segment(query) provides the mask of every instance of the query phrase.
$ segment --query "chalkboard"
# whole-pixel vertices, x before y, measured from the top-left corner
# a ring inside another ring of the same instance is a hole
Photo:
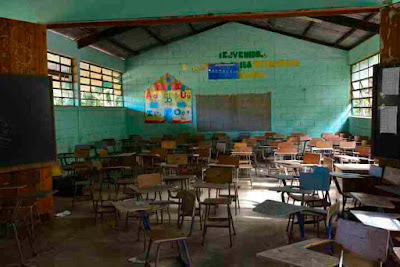
[[[56,157],[56,151],[53,108],[52,99],[52,91],[50,88],[50,81],[48,77],[9,75],[0,75],[0,89],[1,93],[0,102],[0,166],[10,166],[39,163],[55,161]]]
[[[197,122],[197,132],[222,131],[269,131],[271,128],[271,93],[265,94],[251,94],[229,95],[197,95],[196,98]]]
[[[383,84],[384,80],[383,73],[386,69],[379,66],[375,66],[374,69],[373,101],[372,116],[372,141],[373,139],[372,154],[375,157],[380,157],[390,159],[400,159],[400,116],[398,112],[400,109],[400,94],[395,94],[393,95],[384,93]],[[393,125],[397,124],[395,128],[395,132],[391,133],[387,131],[383,131],[381,118],[383,109],[397,107],[396,119],[391,120],[387,123]],[[397,81],[398,84],[400,81]]]

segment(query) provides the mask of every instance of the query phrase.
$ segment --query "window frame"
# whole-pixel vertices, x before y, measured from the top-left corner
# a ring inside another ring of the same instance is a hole
[[[65,107],[72,107],[77,106],[77,99],[76,95],[77,95],[74,84],[75,84],[74,69],[75,62],[73,58],[59,53],[53,52],[48,50],[47,53],[47,65],[49,62],[51,63],[60,65],[60,69],[59,71],[48,69],[48,76],[51,77],[51,90],[53,90],[53,102],[54,106]],[[61,70],[61,66],[63,66],[67,67],[71,69],[71,73],[68,74],[69,75],[71,76],[71,81],[62,81],[61,78],[61,74],[67,74],[67,72],[62,72]],[[56,89],[57,90],[61,90],[61,96],[63,90],[70,91],[72,91],[72,97],[62,97],[64,96],[59,97],[54,95],[54,90]],[[66,105],[64,104],[60,105],[55,103],[54,100],[55,98],[68,99],[72,99],[73,103],[72,105]],[[60,57],[60,62],[58,62],[48,59],[48,54],[51,54]],[[62,88],[62,82],[71,84],[71,89],[66,89]],[[71,64],[67,65],[63,63],[61,63],[61,58],[65,58],[70,60]],[[54,88],[53,85],[54,82],[59,82],[60,84],[60,88]],[[60,79],[58,80],[53,79],[53,75],[59,75]]]
[[[125,101],[123,83],[122,79],[123,77],[123,73],[119,71],[106,67],[87,61],[83,60],[79,62],[79,88],[80,86],[79,95],[79,102],[81,107],[87,107],[110,108],[125,108]],[[107,101],[104,98],[105,94],[103,89],[112,89],[113,91],[112,96],[120,96],[115,94],[114,90],[121,90],[121,95],[122,101],[118,101],[122,103],[122,106],[114,105],[117,101],[113,100],[114,106],[108,106],[103,104]],[[82,93],[91,93],[102,94],[103,99],[101,99],[102,105],[98,106],[94,105],[82,105],[82,100],[99,100],[94,98],[89,99],[85,98],[82,98]],[[91,85],[91,79],[102,82],[102,86]],[[94,92],[92,91],[92,87],[102,87],[102,93]],[[119,74],[120,83],[114,82],[114,72]],[[91,72],[101,75],[101,79],[91,77]],[[103,82],[109,82],[112,84],[112,88],[104,87]],[[98,72],[91,70],[90,66],[93,66],[101,69],[101,72]],[[103,75],[110,76],[113,81],[107,81],[103,79]],[[82,71],[85,71],[89,72],[89,77],[82,76]],[[83,69],[81,65],[83,63],[89,65],[89,69]],[[81,81],[82,78],[89,79],[89,84],[83,83]],[[90,87],[90,91],[86,91],[82,90],[82,86],[86,86]],[[103,73],[103,68],[112,73],[109,75]],[[121,89],[115,89],[113,84],[119,84]]]
[[[373,71],[370,77],[370,69],[373,70],[373,66],[380,63],[380,53],[376,53],[352,64],[350,64],[350,98],[351,112],[351,116],[365,118],[372,118],[373,98]],[[353,100],[359,100],[361,101],[365,99],[370,99],[370,106],[366,107],[358,106],[360,107],[353,107]],[[358,114],[354,114],[354,109],[369,109],[371,116],[364,115],[360,115],[360,111]],[[358,77],[357,79],[353,80],[353,75],[357,73],[360,74],[361,72],[367,70],[368,73],[367,77],[362,78]],[[369,60],[378,55],[378,60],[376,64],[370,65]],[[371,90],[370,96],[361,96],[361,92],[364,90]],[[364,61],[368,62],[367,66],[361,69],[360,66],[361,62],[365,62]],[[355,83],[358,82],[361,88],[355,89],[353,87],[353,83]],[[363,88],[361,82],[367,80],[369,85]],[[354,97],[353,92],[360,92],[360,97]],[[353,71],[353,67],[359,64],[358,70]],[[371,82],[368,80],[371,79]]]

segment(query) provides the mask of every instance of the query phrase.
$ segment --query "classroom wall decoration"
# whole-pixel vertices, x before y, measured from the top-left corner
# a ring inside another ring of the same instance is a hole
[[[167,73],[145,90],[145,123],[162,123],[166,122],[179,123],[192,123],[192,95],[190,89],[172,76]]]

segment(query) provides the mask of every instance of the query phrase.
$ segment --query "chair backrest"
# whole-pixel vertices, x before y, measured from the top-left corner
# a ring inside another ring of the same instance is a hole
[[[234,151],[237,152],[243,152],[243,150],[247,148],[247,143],[235,143],[234,146]]]
[[[324,140],[323,138],[312,138],[309,143],[310,146],[315,147],[317,143],[317,142],[321,141],[325,141]]]
[[[321,154],[315,153],[305,153],[304,156],[303,163],[306,164],[317,164],[319,165],[321,161]]]
[[[339,146],[339,148],[346,149],[355,149],[356,147],[356,142],[352,141],[340,141]]]
[[[217,156],[217,160],[216,158],[217,163],[222,164],[230,165],[239,166],[240,161],[239,157],[227,156],[223,155],[218,157]]]
[[[322,138],[327,139],[331,138],[331,137],[335,135],[331,133],[322,133]]]
[[[233,175],[233,169],[229,168],[219,167],[213,167],[206,169],[205,177],[205,181],[210,183],[219,184],[228,184],[232,183]]]
[[[172,140],[163,140],[165,141],[161,141],[161,148],[166,149],[175,149],[176,147],[176,141]]]
[[[199,157],[202,158],[210,158],[211,156],[211,149],[199,149],[198,151],[197,149],[197,154],[199,154]]]
[[[371,155],[371,147],[369,146],[356,146],[355,151],[356,152],[357,152],[359,156],[364,157],[370,157]]]
[[[291,136],[287,138],[286,142],[289,142],[295,144],[299,144],[300,142],[300,137],[298,136]]]
[[[335,241],[341,245],[345,249],[359,256],[368,260],[380,262],[385,262],[387,258],[389,245],[390,233],[386,230],[365,225],[361,223],[351,221],[342,219],[339,219],[336,233],[335,237]]]
[[[91,151],[90,148],[76,148],[74,152],[74,156],[77,158],[89,158],[90,156]]]
[[[333,171],[334,163],[333,159],[328,157],[323,157],[323,162],[322,166],[325,167],[331,172]]]
[[[267,137],[272,137],[276,135],[276,133],[274,132],[267,132],[263,135]]]
[[[161,159],[165,159],[168,153],[168,150],[163,148],[152,148],[152,155],[159,155]]]
[[[333,146],[332,141],[317,141],[316,143],[316,147],[319,148],[332,148]]]
[[[194,191],[190,190],[180,190],[179,192],[178,190],[177,197],[181,199],[182,199],[182,201],[179,207],[180,211],[180,215],[187,216],[194,216],[195,210],[196,198],[196,194]]]
[[[301,135],[300,137],[300,141],[310,141],[312,138],[308,135]]]
[[[168,164],[179,165],[187,165],[188,163],[188,156],[184,154],[168,154],[167,157],[167,162]]]
[[[284,142],[286,143],[278,143],[278,148],[277,152],[280,153],[296,153],[298,152],[296,146],[292,143]]]
[[[307,190],[319,190],[328,191],[330,188],[330,178],[329,171],[327,168],[323,167],[316,167],[313,173],[300,173],[300,188]]]
[[[155,173],[151,174],[146,174],[138,175],[137,180],[139,189],[140,188],[150,188],[162,184],[161,174],[159,173]]]
[[[203,141],[198,144],[199,149],[210,149],[212,145],[211,142],[207,141]]]
[[[99,149],[97,150],[99,157],[107,157],[108,155],[108,150],[106,149]]]
[[[282,141],[274,141],[270,140],[272,141],[268,141],[268,145],[274,148],[278,148],[278,146],[281,142],[282,144]]]
[[[218,142],[216,145],[216,150],[221,153],[225,153],[226,151],[227,144],[226,143]]]
[[[108,146],[116,146],[116,140],[113,138],[106,138],[108,139],[103,139],[102,141],[103,145]]]
[[[218,139],[220,137],[225,137],[226,135],[226,133],[215,133],[214,136],[215,139]]]

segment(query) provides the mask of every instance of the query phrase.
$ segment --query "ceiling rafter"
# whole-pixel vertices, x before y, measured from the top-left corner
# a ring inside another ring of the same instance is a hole
[[[311,29],[315,22],[311,21],[307,26],[303,32],[302,34],[302,38],[304,39],[309,31]]]
[[[189,27],[191,28],[192,32],[197,32],[197,31],[192,24],[193,23],[188,23]]]
[[[330,23],[348,27],[375,33],[378,34],[380,29],[380,25],[375,23],[370,22],[349,17],[343,16],[320,16],[318,17],[312,17],[315,19]]]
[[[358,30],[357,28],[353,28],[351,29],[336,41],[334,45],[336,46],[343,42],[345,40],[349,37],[356,31]],[[365,21],[368,21],[378,14],[379,13],[375,12],[368,15],[361,20]],[[358,42],[357,46],[359,44]],[[373,35],[375,35],[374,33]]]
[[[372,12],[378,12],[380,7],[357,7],[355,8],[337,8],[314,10],[303,10],[285,11],[269,12],[247,13],[221,14],[215,14],[197,15],[173,17],[150,18],[125,20],[110,21],[82,22],[52,23],[46,25],[48,29],[65,28],[88,27],[104,27],[127,26],[144,26],[182,23],[205,22],[214,22],[245,21],[255,19],[257,19],[291,17],[309,16],[329,16],[341,14],[367,13]]]
[[[267,25],[265,26],[263,26],[249,22],[237,22],[239,23],[264,30],[265,30],[277,33],[291,37],[295,38],[300,39],[318,44],[327,46],[332,47],[334,46],[332,45],[334,44],[319,40],[318,40],[305,36],[298,35],[286,32],[280,30],[274,29]],[[348,50],[346,47],[338,46],[336,47],[343,50]]]
[[[156,34],[150,29],[147,27],[142,27],[143,30],[146,31],[147,35],[148,34],[155,39],[160,43],[164,45],[168,43]]]
[[[92,34],[88,36],[81,38],[77,40],[78,47],[79,49],[90,45],[98,42],[102,40],[110,38],[117,35],[131,30],[136,27],[128,26],[124,26],[120,27],[115,27],[111,28],[98,32]]]

